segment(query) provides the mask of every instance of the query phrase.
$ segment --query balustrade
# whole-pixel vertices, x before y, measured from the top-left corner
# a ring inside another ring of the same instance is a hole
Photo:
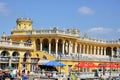
[[[19,62],[19,58],[17,57],[12,57],[11,60],[13,62]]]
[[[14,47],[15,49],[15,47],[24,48],[22,47],[27,48],[32,48],[32,44],[28,43],[20,42],[13,42],[9,40],[7,41],[0,41],[0,46],[10,47]]]
[[[103,61],[108,62],[110,61],[110,60],[109,56],[93,55],[85,54],[80,54],[79,56],[79,60],[84,61],[98,61],[105,62]],[[64,60],[76,60],[77,62],[78,58],[78,55],[61,55],[61,59]],[[120,62],[120,58],[116,58],[112,57],[111,60],[111,62]],[[58,58],[57,58],[58,60],[60,59]]]
[[[9,62],[9,57],[0,57],[0,62]]]

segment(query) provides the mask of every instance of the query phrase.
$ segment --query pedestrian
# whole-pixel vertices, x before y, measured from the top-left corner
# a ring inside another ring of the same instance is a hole
[[[22,80],[27,80],[27,76],[23,70],[22,75]]]
[[[104,80],[103,76],[101,74],[100,79],[100,80]]]
[[[10,75],[10,79],[13,80],[14,80],[15,76],[12,72],[12,71],[11,69]]]

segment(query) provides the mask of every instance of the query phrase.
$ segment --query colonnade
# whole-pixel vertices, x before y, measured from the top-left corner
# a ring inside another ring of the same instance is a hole
[[[111,47],[99,45],[95,44],[97,43],[91,44],[90,43],[88,44],[84,42],[80,42],[69,40],[58,39],[54,39],[55,43],[54,41],[55,45],[55,51],[54,51],[56,56],[58,56],[60,52],[62,55],[66,55],[77,54],[77,53],[81,54],[96,55],[100,55],[104,56],[109,55],[114,56],[116,53],[116,56],[119,52],[118,53],[119,47]],[[51,46],[52,40],[53,39],[48,39],[48,44],[45,45],[48,45],[48,53],[51,54],[51,49],[53,46],[52,44]],[[43,43],[44,39],[42,39],[44,38],[40,39],[40,44],[37,45],[40,45],[40,50],[42,51],[44,47],[43,48]],[[63,41],[61,43],[62,43],[60,47],[59,43],[60,44],[60,41]],[[59,46],[61,49],[61,51],[58,50]]]

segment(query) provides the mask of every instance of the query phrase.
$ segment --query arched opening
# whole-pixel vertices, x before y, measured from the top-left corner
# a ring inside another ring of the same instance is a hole
[[[40,50],[40,40],[38,38],[36,41],[36,50]]]
[[[47,58],[44,54],[43,59],[43,60],[47,60]]]
[[[1,54],[2,57],[9,57],[9,55],[8,51],[3,51]]]
[[[25,72],[27,67],[27,65],[25,64],[29,63],[29,59],[31,56],[30,52],[26,52],[23,57],[23,70],[21,71]]]
[[[52,39],[51,42],[51,46],[52,44],[51,49],[51,54],[55,54],[55,47],[56,47],[55,43],[55,39]]]
[[[13,63],[10,65],[16,69],[18,68],[19,58],[19,53],[15,51],[15,52],[12,53],[12,57],[11,60],[12,62],[16,62],[17,63]]]
[[[58,40],[58,54],[62,54],[62,40],[60,40],[62,39]]]
[[[115,46],[113,49],[113,57],[117,57],[118,56],[117,52],[117,48]]]
[[[9,66],[9,61],[10,55],[8,51],[2,51],[1,54],[1,61],[0,66],[1,64],[0,68],[2,69],[5,69],[5,67]]]
[[[23,62],[28,62],[28,58],[31,56],[29,52],[26,52],[24,55]]]
[[[48,39],[44,39],[43,42],[43,51],[47,51],[48,53],[49,49],[49,43]]]
[[[112,56],[111,47],[107,47],[106,50],[106,55],[108,56]]]
[[[17,52],[13,52],[12,56],[15,57],[19,57],[19,53]]]

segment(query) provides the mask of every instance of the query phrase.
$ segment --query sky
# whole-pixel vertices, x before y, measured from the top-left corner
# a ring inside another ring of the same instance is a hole
[[[8,37],[11,34],[11,30],[15,28],[16,26],[16,20],[19,18],[29,18],[33,20],[33,29],[39,30],[40,29],[47,29],[51,28],[58,27],[58,29],[79,29],[80,31],[80,35],[83,36],[87,33],[89,37],[104,40],[116,40],[120,39],[120,0],[0,0],[0,36],[2,36],[2,33],[5,32]]]

